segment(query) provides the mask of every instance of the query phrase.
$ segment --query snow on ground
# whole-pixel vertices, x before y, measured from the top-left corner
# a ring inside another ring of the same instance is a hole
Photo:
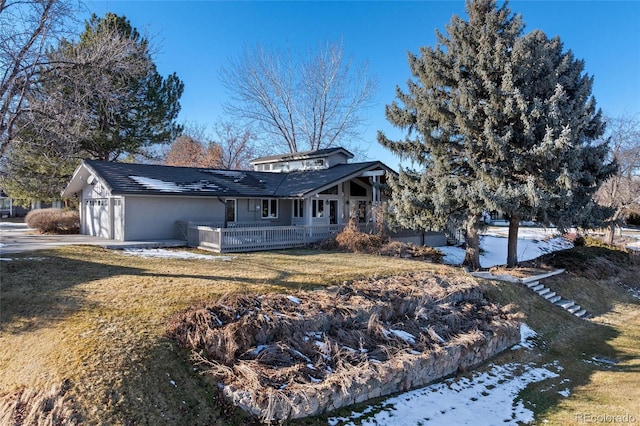
[[[477,426],[503,424],[517,424],[534,421],[533,412],[525,407],[523,401],[516,397],[528,384],[559,376],[556,372],[550,370],[554,365],[539,367],[530,364],[526,365],[510,363],[503,365],[490,365],[489,371],[474,373],[469,377],[451,378],[427,387],[405,393],[388,399],[379,404],[367,408],[360,413],[354,413],[348,418],[338,417],[329,419],[329,424],[333,425],[344,424],[412,426],[421,425],[472,425]]]
[[[485,371],[472,373],[469,377],[453,377],[423,388],[401,394],[366,408],[360,412],[353,412],[347,417],[335,417],[329,419],[329,425],[387,425],[391,424],[399,426],[434,425],[461,425],[466,424],[480,426],[527,423],[534,420],[533,412],[524,406],[524,401],[518,398],[518,394],[529,384],[557,377],[562,369],[557,363],[541,366],[530,364],[509,363],[504,365],[490,364]],[[538,335],[524,323],[521,327],[521,341],[517,348],[527,349],[532,347],[531,339]],[[560,391],[561,395],[569,394],[568,389]]]
[[[129,255],[137,256],[145,258],[163,258],[167,259],[208,260],[213,260],[228,261],[233,259],[233,257],[227,256],[210,255],[200,254],[182,250],[152,249],[147,249],[129,248],[127,249],[123,249],[123,253]]]
[[[535,345],[535,338],[537,337],[537,333],[533,330],[525,323],[521,323],[520,330],[521,338],[520,343],[512,347],[512,350],[522,349],[520,348],[532,349]]]
[[[556,230],[552,228],[521,228],[519,232],[518,247],[518,261],[524,261],[534,259],[544,254],[555,251],[572,248],[573,244],[565,238],[558,235]],[[481,249],[480,260],[481,266],[485,268],[506,264],[507,252],[507,240],[508,228],[492,227],[481,236],[480,245]],[[464,259],[465,251],[462,247],[446,246],[447,247],[436,247],[445,254],[443,259],[444,263],[455,265],[461,264]]]

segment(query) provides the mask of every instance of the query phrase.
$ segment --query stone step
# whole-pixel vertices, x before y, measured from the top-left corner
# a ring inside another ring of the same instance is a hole
[[[543,274],[525,278],[520,279],[521,282],[525,284],[529,282],[530,281],[535,281],[550,277],[556,275],[566,272],[565,271],[564,269],[558,269],[558,270]]]
[[[551,292],[546,293],[543,297],[548,300],[549,300],[555,296],[556,296],[556,293],[551,291]],[[560,297],[559,295],[558,297]]]
[[[534,287],[531,287],[532,290],[537,292],[538,291],[546,287],[542,284],[540,284]]]
[[[582,309],[574,313],[575,316],[580,318],[584,317],[587,313],[588,312],[584,309]]]
[[[540,284],[539,281],[534,281],[532,282],[526,283],[526,285],[528,288],[532,288]]]
[[[574,305],[565,309],[570,313],[574,314],[582,308],[578,305]]]
[[[537,291],[538,295],[543,296],[543,297],[547,294],[551,292],[551,290],[550,289],[545,287],[546,288],[540,289],[542,290]]]
[[[570,300],[564,299],[562,299],[557,302],[555,302],[555,304],[565,309],[575,304],[575,302]]]
[[[554,304],[562,299],[562,297],[560,295],[556,295],[548,299],[551,303],[555,303]]]

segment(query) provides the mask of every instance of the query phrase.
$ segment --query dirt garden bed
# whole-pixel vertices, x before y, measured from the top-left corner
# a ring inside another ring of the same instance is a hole
[[[168,333],[192,352],[193,361],[216,378],[225,397],[243,409],[267,422],[315,415],[373,398],[422,386],[448,375],[474,366],[518,342],[520,338],[518,318],[510,306],[502,307],[487,301],[475,280],[470,277],[437,276],[429,273],[357,281],[315,292],[301,292],[295,295],[273,294],[228,295],[215,303],[194,307],[175,316],[168,326]]]

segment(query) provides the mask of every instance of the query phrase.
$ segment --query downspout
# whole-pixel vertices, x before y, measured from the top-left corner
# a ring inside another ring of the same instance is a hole
[[[226,209],[227,205],[227,201],[222,199],[219,195],[217,198],[224,206],[224,218],[223,227],[226,229],[228,227],[227,214]]]

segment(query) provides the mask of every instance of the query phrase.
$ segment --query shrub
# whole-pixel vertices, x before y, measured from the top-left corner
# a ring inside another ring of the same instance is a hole
[[[389,236],[382,234],[370,234],[360,231],[354,217],[352,217],[343,231],[338,234],[335,239],[339,249],[357,253],[367,253],[371,254],[378,253],[382,246],[384,246],[389,240]]]
[[[431,260],[435,262],[441,262],[444,255],[441,251],[435,248],[426,246],[419,246],[409,243],[405,243],[397,241],[390,241],[380,249],[379,254],[385,256],[405,258],[411,258],[425,260]]]
[[[59,209],[55,208],[48,208],[46,209],[38,209],[28,212],[25,218],[25,222],[30,228],[38,230],[43,233],[79,233],[79,215],[77,211]]]

